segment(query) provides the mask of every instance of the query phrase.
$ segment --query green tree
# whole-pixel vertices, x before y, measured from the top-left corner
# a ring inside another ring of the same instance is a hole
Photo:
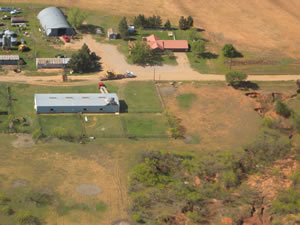
[[[291,188],[279,194],[275,200],[273,202],[272,206],[272,210],[274,213],[283,214],[293,214],[300,213],[300,196],[299,192],[294,189]]]
[[[68,20],[71,25],[75,28],[77,29],[80,28],[80,27],[84,21],[87,17],[87,14],[83,12],[79,9],[75,8],[73,8],[69,10],[68,16]]]
[[[188,29],[192,27],[193,27],[194,22],[192,16],[188,16],[187,21]]]
[[[288,104],[284,103],[281,99],[279,99],[276,101],[275,108],[276,113],[282,116],[287,118],[290,117],[291,113],[291,111],[287,105]]]
[[[234,47],[232,44],[225,44],[222,50],[223,57],[224,55],[226,58],[230,58],[230,68],[231,70],[232,63],[232,59],[241,55]]]
[[[158,64],[160,63],[162,59],[160,55],[152,51],[148,45],[144,42],[137,42],[131,49],[131,53],[130,57],[133,63],[144,66],[148,64],[153,65]]]
[[[138,16],[134,17],[133,24],[136,28],[145,28],[146,23],[146,19],[144,15],[140,14]]]
[[[205,41],[201,40],[198,40],[192,43],[192,51],[195,56],[200,57],[201,57],[203,53],[204,53],[206,49],[206,45]]]
[[[243,72],[232,71],[227,73],[226,72],[225,79],[226,77],[226,82],[227,82],[233,86],[238,86],[242,83],[241,82],[246,80],[248,76],[247,75],[247,74]]]
[[[99,59],[93,51],[92,53],[86,44],[84,44],[81,49],[77,52],[73,54],[68,64],[68,68],[69,66],[73,71],[81,73],[81,72],[85,72],[96,71],[100,69],[100,65],[98,61]]]
[[[126,17],[123,17],[119,23],[119,29],[120,35],[123,40],[126,40],[128,38],[129,34],[128,30],[128,26]]]
[[[179,22],[179,27],[181,30],[185,30],[188,29],[187,22],[187,20],[183,17],[185,16],[181,16]]]
[[[164,28],[168,30],[172,29],[171,28],[171,24],[170,20],[167,20],[165,24],[164,23]]]

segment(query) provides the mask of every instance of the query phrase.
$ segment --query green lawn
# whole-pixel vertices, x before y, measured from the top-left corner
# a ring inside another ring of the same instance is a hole
[[[102,137],[124,137],[124,133],[121,121],[120,120],[120,116],[118,115],[103,115],[99,116],[95,115],[96,116],[87,116],[88,120],[88,122],[84,122],[85,127],[87,135],[89,136],[93,136],[98,138]]]
[[[128,111],[129,113],[134,112],[145,112],[149,113],[152,112],[154,113],[163,111],[159,98],[158,98],[155,86],[153,82],[147,82],[131,81],[126,84],[123,91],[123,96],[121,93],[120,97],[124,97],[126,103],[128,107]]]
[[[65,128],[68,134],[75,137],[79,137],[82,133],[81,125],[80,120],[77,114],[72,114],[74,115],[39,115],[39,120],[42,131],[46,136],[52,136],[51,131],[55,128],[60,127]]]
[[[129,136],[144,137],[167,137],[166,131],[167,129],[166,122],[164,118],[163,118],[161,114],[130,114],[126,115],[122,115],[121,119],[122,119],[124,127],[125,127],[126,134]]]

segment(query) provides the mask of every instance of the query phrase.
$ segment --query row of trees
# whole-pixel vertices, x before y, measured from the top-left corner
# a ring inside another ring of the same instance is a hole
[[[192,16],[188,16],[186,19],[184,16],[182,16],[179,21],[179,28],[182,30],[186,30],[191,28],[192,27],[193,27],[194,22]]]

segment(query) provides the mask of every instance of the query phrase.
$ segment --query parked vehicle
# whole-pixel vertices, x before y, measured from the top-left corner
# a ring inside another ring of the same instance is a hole
[[[70,43],[70,40],[68,36],[63,36],[62,39],[63,37],[64,41],[68,43],[69,41]]]
[[[11,18],[11,16],[5,15],[2,17],[2,20],[10,20]]]
[[[126,71],[125,76],[127,78],[134,78],[137,76],[132,72]]]
[[[20,14],[21,12],[17,10],[13,10],[9,13],[12,15]]]

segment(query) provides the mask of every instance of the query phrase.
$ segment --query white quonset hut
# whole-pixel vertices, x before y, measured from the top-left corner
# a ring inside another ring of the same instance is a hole
[[[81,112],[84,113],[118,113],[120,107],[119,100],[117,95],[113,93],[105,94],[96,94],[92,93],[90,94],[35,94],[34,100],[35,104],[35,109],[38,114],[47,113],[77,113]]]
[[[73,28],[71,27],[62,11],[59,9],[55,7],[48,7],[40,12],[37,17],[39,20],[41,25],[45,32],[47,36],[57,36],[68,35],[72,35],[75,33]]]
[[[65,68],[70,60],[70,58],[36,58],[36,67],[37,69],[44,68]]]

